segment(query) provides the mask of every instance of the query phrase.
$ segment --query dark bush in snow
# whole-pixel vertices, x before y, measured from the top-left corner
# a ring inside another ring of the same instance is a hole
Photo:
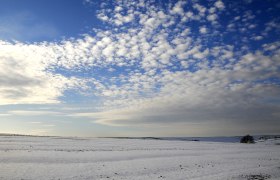
[[[247,135],[243,137],[242,137],[240,141],[240,143],[254,143],[255,142],[253,136]]]

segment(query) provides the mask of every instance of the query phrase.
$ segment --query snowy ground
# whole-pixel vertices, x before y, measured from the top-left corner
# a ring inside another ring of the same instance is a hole
[[[280,148],[279,141],[275,140],[269,140],[253,144],[227,143],[201,142],[176,141],[156,140],[126,139],[88,138],[37,137],[18,136],[0,136],[0,179],[73,179],[129,179],[127,180],[142,179],[205,179],[210,180],[223,179],[280,179]]]

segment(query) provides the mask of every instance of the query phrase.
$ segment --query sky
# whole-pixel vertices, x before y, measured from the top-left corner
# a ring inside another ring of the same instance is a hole
[[[253,134],[280,134],[280,2],[276,0],[187,0],[122,0],[118,1],[110,0],[0,0],[0,133],[40,135],[109,137],[116,136],[225,136]]]

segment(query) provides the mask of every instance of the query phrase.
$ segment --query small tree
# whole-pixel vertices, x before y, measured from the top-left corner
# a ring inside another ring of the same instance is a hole
[[[240,141],[240,143],[255,143],[253,136],[247,135],[243,137],[242,137]]]

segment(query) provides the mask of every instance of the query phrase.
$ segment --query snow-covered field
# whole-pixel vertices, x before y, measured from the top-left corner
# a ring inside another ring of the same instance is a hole
[[[97,179],[127,179],[131,180],[138,179],[205,179],[210,180],[223,179],[280,179],[280,148],[279,141],[275,140],[269,140],[253,144],[202,142],[155,140],[131,139],[88,138],[37,137],[19,136],[0,136],[0,179],[41,179],[88,179],[92,180]]]

